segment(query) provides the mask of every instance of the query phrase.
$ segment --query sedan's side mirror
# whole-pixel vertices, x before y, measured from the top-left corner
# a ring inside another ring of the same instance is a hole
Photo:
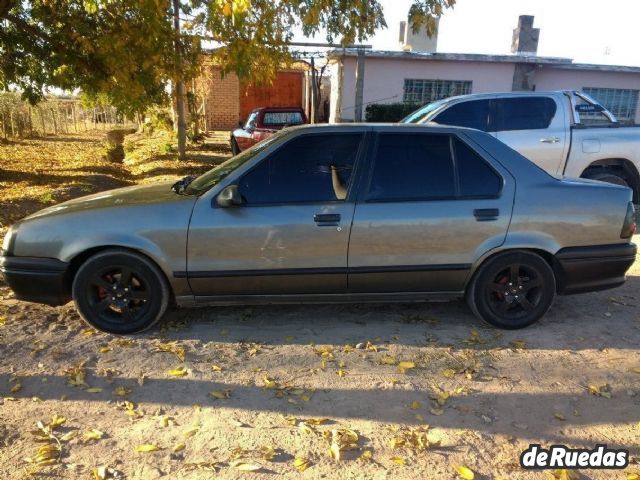
[[[244,203],[238,189],[238,185],[229,185],[220,192],[217,197],[217,204],[221,207],[229,207],[240,206]]]

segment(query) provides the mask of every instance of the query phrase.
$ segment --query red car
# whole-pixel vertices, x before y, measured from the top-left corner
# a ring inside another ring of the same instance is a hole
[[[257,143],[267,138],[276,132],[288,126],[304,124],[308,123],[303,109],[298,107],[263,107],[252,110],[244,126],[235,130],[231,134],[230,143],[233,155],[236,155]]]

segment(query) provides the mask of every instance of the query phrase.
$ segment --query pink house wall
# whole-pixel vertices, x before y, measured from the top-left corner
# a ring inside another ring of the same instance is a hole
[[[366,58],[364,82],[364,106],[370,103],[388,103],[401,102],[403,98],[404,79],[431,79],[472,81],[472,93],[479,93],[497,91],[511,91],[515,64],[479,62],[407,60],[382,58]],[[343,57],[343,79],[340,105],[342,121],[353,121],[354,117],[356,70],[356,59],[352,57]],[[332,94],[331,121],[337,121],[335,114],[336,98]],[[332,79],[332,84],[338,84],[339,78]]]
[[[370,103],[391,103],[403,101],[404,79],[431,79],[472,81],[472,93],[512,91],[515,63],[460,61],[439,61],[392,58],[377,58],[367,57],[365,63],[364,90],[363,94],[364,108]],[[553,90],[581,90],[585,87],[618,88],[640,90],[640,73],[584,70],[580,69],[563,69],[543,64],[537,69],[533,83],[538,91]],[[342,83],[337,75],[341,69],[333,68],[330,121],[353,121],[355,107],[356,57],[344,57],[337,60],[342,62]],[[640,122],[640,101],[636,113],[636,122]],[[337,92],[339,84],[342,84],[342,90]]]
[[[549,90],[581,90],[586,87],[592,87],[640,90],[640,73],[591,71],[583,70],[570,70],[544,67],[537,70],[535,80],[536,90],[540,91]],[[640,101],[636,113],[636,123],[640,118]]]

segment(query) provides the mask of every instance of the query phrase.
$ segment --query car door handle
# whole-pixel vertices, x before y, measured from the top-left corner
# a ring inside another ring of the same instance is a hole
[[[341,219],[341,214],[315,214],[314,219],[315,223],[319,226],[337,226]]]
[[[487,209],[475,209],[473,213],[477,221],[491,221],[496,220],[499,216],[499,209],[491,208]]]
[[[544,143],[553,144],[561,142],[559,137],[550,137],[548,138],[544,138],[540,139],[540,142]]]

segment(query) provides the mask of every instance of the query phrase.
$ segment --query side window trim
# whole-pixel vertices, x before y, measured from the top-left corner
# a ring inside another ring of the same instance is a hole
[[[270,157],[276,154],[292,142],[302,138],[326,135],[360,135],[360,138],[352,172],[352,176],[346,198],[342,200],[304,201],[298,201],[290,202],[286,201],[267,203],[248,203],[243,204],[242,208],[251,208],[268,207],[284,205],[313,205],[336,204],[346,204],[355,203],[355,187],[358,177],[359,166],[363,163],[363,154],[366,150],[368,131],[363,129],[358,131],[350,132],[321,132],[307,133],[295,136],[285,141],[276,148],[233,181],[233,184],[239,185],[244,177],[257,168]]]
[[[394,134],[394,132],[382,131],[377,131],[373,136],[368,143],[370,143],[370,151],[367,157],[368,172],[362,182],[361,194],[355,199],[359,203],[400,203],[423,202],[448,201],[495,199],[501,198],[504,190],[506,180],[502,174],[494,167],[492,163],[485,158],[484,151],[479,152],[476,147],[470,145],[466,138],[461,136],[456,133],[433,133],[411,132],[403,133],[403,135],[431,135],[448,136],[454,175],[455,196],[430,198],[383,199],[373,199],[369,198],[379,143],[380,136],[386,134]],[[461,192],[459,171],[455,143],[456,139],[465,145],[479,157],[491,170],[500,179],[500,189],[496,195],[463,196]],[[360,160],[360,164],[365,163]]]

